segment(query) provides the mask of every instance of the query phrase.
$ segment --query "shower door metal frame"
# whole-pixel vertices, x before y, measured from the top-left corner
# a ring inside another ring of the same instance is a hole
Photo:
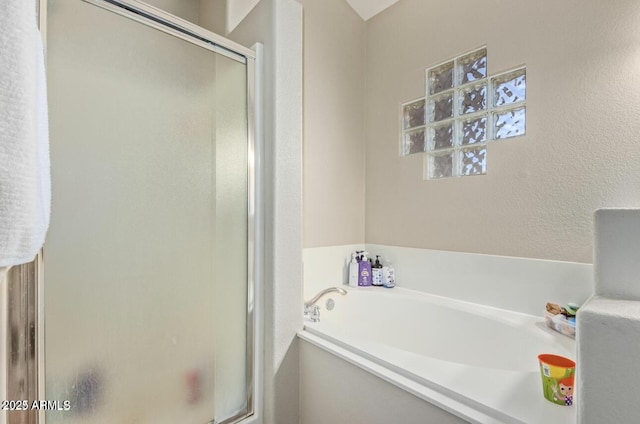
[[[6,309],[0,321],[6,332],[5,350],[6,359],[0,366],[5,367],[6,383],[4,390],[6,400],[10,402],[7,409],[2,411],[5,416],[7,424],[24,424],[41,423],[42,411],[31,408],[32,402],[44,398],[44,376],[41,372],[43,361],[42,305],[38,303],[41,298],[43,254],[41,250],[32,262],[10,267],[6,275],[6,280],[2,288],[6,298]]]
[[[263,240],[262,173],[261,117],[260,110],[262,77],[255,70],[260,68],[262,45],[257,43],[254,51],[221,36],[138,0],[81,0],[121,15],[242,63],[246,65],[247,97],[248,196],[247,211],[247,281],[246,370],[246,404],[230,417],[214,418],[209,424],[232,424],[248,419],[258,423],[262,422],[262,353],[263,340],[262,323]],[[7,395],[19,394],[30,400],[46,400],[45,383],[44,307],[45,266],[43,249],[33,262],[13,268],[7,276],[7,315],[18,317],[19,338],[13,337],[11,331],[7,331],[7,358],[20,356],[25,362],[17,373],[8,374],[6,386]],[[7,424],[45,424],[46,417],[43,410],[35,414],[16,414],[8,419]],[[35,0],[38,16],[38,21],[46,54],[47,0]],[[9,360],[0,366],[8,366]]]

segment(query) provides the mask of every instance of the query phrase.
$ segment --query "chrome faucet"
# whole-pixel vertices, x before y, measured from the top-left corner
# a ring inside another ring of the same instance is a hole
[[[345,289],[338,287],[331,287],[321,291],[308,301],[304,303],[304,316],[309,317],[312,322],[318,322],[320,314],[320,309],[319,305],[315,305],[322,297],[329,293],[336,292],[344,296],[348,293]]]

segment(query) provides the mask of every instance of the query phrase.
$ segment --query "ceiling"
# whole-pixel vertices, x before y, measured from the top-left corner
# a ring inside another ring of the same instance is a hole
[[[256,5],[260,0],[226,0],[227,10],[227,32],[232,31]],[[399,1],[400,0],[345,0],[364,20],[367,20]],[[211,1],[223,1],[221,0],[208,0]]]
[[[365,20],[367,20],[399,1],[400,0],[346,0],[357,13]]]

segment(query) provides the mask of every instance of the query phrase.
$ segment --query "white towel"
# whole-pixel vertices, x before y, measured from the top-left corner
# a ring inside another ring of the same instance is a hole
[[[16,265],[32,261],[43,244],[49,223],[51,197],[46,89],[42,43],[36,22],[35,2],[22,0],[2,0],[0,7],[0,267]]]

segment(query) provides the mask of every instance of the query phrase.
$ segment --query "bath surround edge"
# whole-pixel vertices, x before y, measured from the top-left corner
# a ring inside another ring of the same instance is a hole
[[[582,304],[594,293],[593,268],[591,264],[467,253],[371,244],[354,244],[303,249],[305,298],[311,296],[323,288],[347,284],[347,265],[350,252],[357,249],[368,251],[371,256],[380,255],[384,263],[391,262],[396,269],[396,281],[399,286],[418,291],[537,316],[543,315],[545,304],[549,302],[564,304],[571,302]]]

